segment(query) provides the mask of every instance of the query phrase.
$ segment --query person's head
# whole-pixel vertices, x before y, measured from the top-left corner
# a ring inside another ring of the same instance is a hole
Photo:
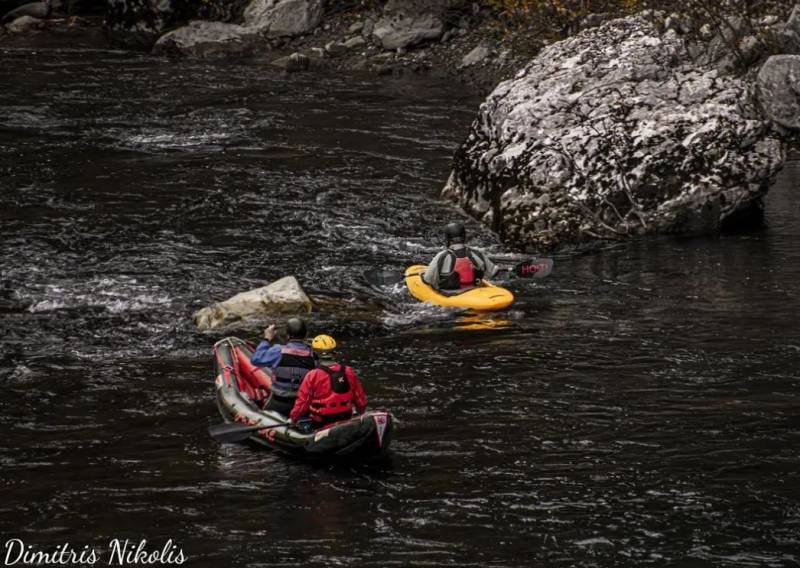
[[[466,233],[464,225],[458,222],[454,222],[445,226],[444,233],[445,242],[446,246],[450,246],[453,244],[464,244],[466,241]]]
[[[289,340],[296,339],[300,340],[305,339],[307,332],[307,328],[305,322],[301,319],[297,317],[292,317],[287,320],[285,325],[286,329],[286,334]]]

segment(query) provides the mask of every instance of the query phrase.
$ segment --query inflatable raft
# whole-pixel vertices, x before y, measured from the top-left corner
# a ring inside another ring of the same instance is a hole
[[[423,265],[413,265],[405,270],[405,282],[411,294],[418,300],[445,307],[466,308],[477,311],[493,311],[507,308],[514,303],[514,295],[507,289],[494,285],[483,279],[483,285],[467,289],[463,291],[455,291],[451,293],[437,291],[422,280],[421,275],[427,267]]]
[[[248,439],[258,444],[289,454],[320,458],[351,457],[370,459],[379,457],[387,453],[394,429],[394,419],[390,412],[383,410],[368,411],[347,421],[338,422],[316,431],[305,431],[287,426],[273,426],[287,422],[288,418],[276,412],[261,410],[261,402],[268,397],[272,376],[250,362],[254,349],[250,343],[231,337],[217,342],[214,347],[216,376],[215,381],[217,406],[224,420],[229,423],[241,423],[255,426],[263,425],[266,429],[254,431]]]

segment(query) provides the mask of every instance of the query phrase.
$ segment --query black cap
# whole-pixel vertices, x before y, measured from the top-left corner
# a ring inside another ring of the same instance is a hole
[[[466,239],[466,233],[464,225],[458,222],[454,222],[445,226],[444,233],[446,244],[457,243],[464,243]]]
[[[305,322],[301,319],[293,316],[286,321],[286,332],[289,339],[304,339],[307,334],[307,330]]]

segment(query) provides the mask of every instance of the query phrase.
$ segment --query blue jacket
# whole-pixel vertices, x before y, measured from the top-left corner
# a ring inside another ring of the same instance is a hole
[[[281,344],[272,345],[267,339],[261,341],[251,359],[252,363],[257,366],[262,367],[276,368],[281,358]],[[290,347],[307,348],[307,344],[301,341],[289,341],[286,345]],[[317,358],[315,353],[315,360]]]

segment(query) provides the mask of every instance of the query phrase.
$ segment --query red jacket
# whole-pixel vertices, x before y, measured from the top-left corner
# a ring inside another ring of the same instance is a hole
[[[290,414],[290,419],[295,422],[310,412],[310,404],[315,400],[324,399],[332,393],[330,376],[321,369],[313,369],[306,374],[297,393],[297,398]],[[344,371],[351,389],[355,410],[360,414],[365,411],[367,404],[366,394],[360,381],[351,367],[347,366]],[[333,372],[341,370],[341,363],[335,363],[329,367]]]

